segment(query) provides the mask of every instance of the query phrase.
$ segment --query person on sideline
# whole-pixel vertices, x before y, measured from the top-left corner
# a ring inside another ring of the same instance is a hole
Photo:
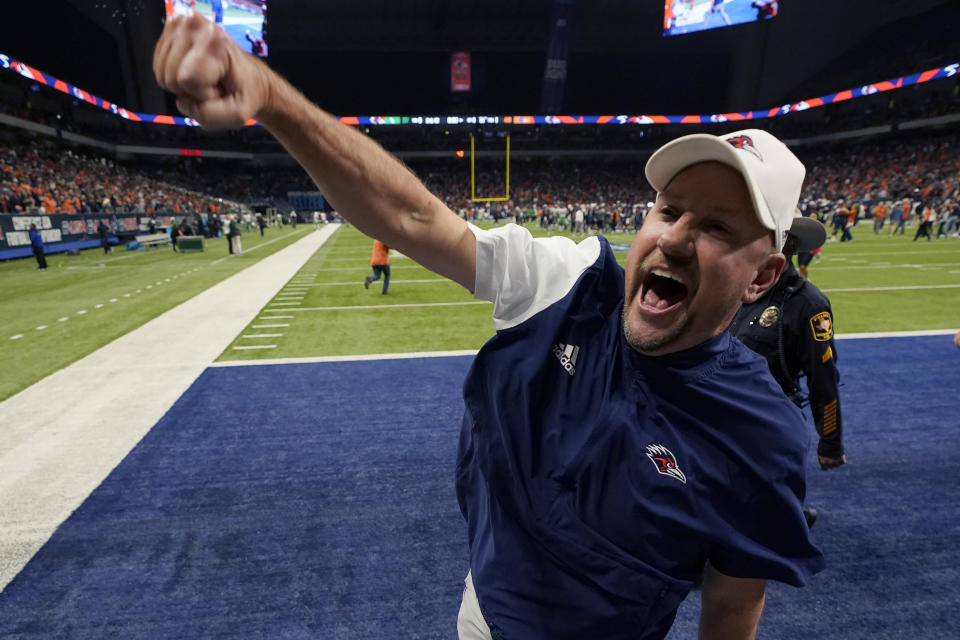
[[[101,245],[102,248],[105,255],[111,252],[112,250],[109,243],[109,234],[110,228],[105,224],[103,220],[100,220],[97,226],[97,230]]]
[[[242,52],[224,32],[199,16],[170,18],[155,49],[154,70],[160,85],[176,94],[179,110],[208,128],[238,127],[253,116],[300,162],[336,211],[356,227],[494,304],[495,336],[480,350],[464,384],[465,409],[455,476],[458,501],[467,524],[469,564],[457,626],[460,639],[663,639],[693,582],[703,574],[700,627],[704,637],[747,639],[756,635],[768,578],[799,586],[824,567],[823,555],[812,545],[802,511],[807,442],[802,414],[781,392],[763,359],[725,331],[740,305],[755,301],[777,282],[786,262],[782,249],[805,174],[804,166],[780,141],[762,130],[745,130],[718,137],[695,133],[662,146],[648,161],[645,174],[659,196],[620,267],[606,239],[536,238],[514,223],[484,231],[458,217],[399,162],[370,139],[318,108],[255,57]]]
[[[260,232],[261,237],[264,237],[264,232],[267,225],[267,222],[263,214],[258,213],[256,217],[256,222]]]
[[[43,271],[47,271],[47,263],[45,257],[45,248],[40,231],[38,231],[35,224],[31,224],[28,233],[33,254],[37,261],[38,265],[38,270]]]
[[[224,219],[226,223],[226,232],[225,237],[227,241],[228,245],[228,255],[232,255],[234,252],[233,233],[231,223],[232,225],[232,216],[229,214],[225,214]]]
[[[241,231],[236,221],[235,216],[229,214],[228,219],[228,239],[230,243],[231,254],[239,255],[243,255],[242,250],[242,236]]]
[[[378,240],[374,240],[374,242],[370,264],[373,271],[372,275],[366,276],[364,280],[364,287],[369,289],[371,283],[379,280],[382,274],[384,278],[382,289],[382,294],[387,296],[388,292],[391,271],[389,261],[389,247]]]

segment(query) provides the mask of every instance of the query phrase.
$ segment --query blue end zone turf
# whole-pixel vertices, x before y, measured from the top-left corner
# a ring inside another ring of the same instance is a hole
[[[424,359],[216,368],[207,370],[0,595],[0,638],[329,638],[344,639],[453,638],[467,555],[465,531],[455,500],[453,475],[462,404],[459,390],[471,358]],[[809,503],[821,512],[812,534],[827,556],[828,568],[805,590],[771,584],[760,634],[766,639],[947,637],[960,627],[956,586],[960,574],[955,552],[960,545],[960,402],[957,398],[960,354],[947,335],[934,337],[838,341],[849,466],[826,473],[810,464]],[[695,637],[698,597],[692,594],[682,608],[671,639]]]
[[[467,565],[465,528],[457,506],[452,479],[462,410],[459,390],[472,358],[458,358],[208,369],[121,464],[57,532],[0,597],[0,637],[51,638],[422,638],[455,635],[455,621]]]

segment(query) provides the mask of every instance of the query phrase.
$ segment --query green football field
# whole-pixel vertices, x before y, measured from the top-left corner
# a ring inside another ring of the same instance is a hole
[[[402,257],[393,257],[389,295],[383,296],[376,282],[366,291],[361,282],[369,272],[370,240],[351,227],[342,229],[317,253],[223,354],[220,360],[232,360],[477,349],[494,333],[489,304],[474,300],[468,292]],[[824,248],[822,260],[811,265],[810,277],[832,300],[837,332],[850,333],[954,328],[960,326],[960,239],[912,242],[910,236],[874,235],[866,225],[857,226],[854,243],[829,242]],[[610,234],[607,239],[625,249],[616,253],[622,263],[632,235]],[[531,226],[536,235],[542,232]]]
[[[100,248],[83,251],[79,256],[56,254],[47,256],[49,270],[40,273],[33,258],[0,262],[0,374],[0,401],[138,327],[230,276],[312,232],[312,225],[301,225],[295,231],[288,227],[267,229],[263,240],[256,232],[243,235],[243,256],[229,257],[226,239],[207,241],[205,252],[174,253],[169,247],[130,252],[115,246],[112,254],[104,255]]]
[[[33,259],[0,263],[0,325],[4,331],[0,335],[0,400],[9,396],[139,326],[247,266],[313,231],[312,225],[301,225],[296,231],[269,229],[263,241],[256,233],[244,235],[245,256],[228,258],[224,239],[211,242],[204,253],[175,254],[168,249],[129,253],[119,249],[105,258],[98,248],[74,257],[52,255],[48,272],[37,273]],[[400,256],[391,257],[392,273],[389,295],[382,295],[380,282],[364,288],[372,241],[351,227],[343,227],[318,251],[220,356],[221,361],[478,349],[493,333],[492,305],[474,299],[467,291]],[[821,261],[811,265],[810,279],[831,297],[838,334],[960,328],[960,239],[911,242],[913,229],[903,236],[874,235],[869,225],[856,226],[854,242],[825,244]],[[607,239],[624,249],[617,254],[622,262],[632,235],[611,233]]]

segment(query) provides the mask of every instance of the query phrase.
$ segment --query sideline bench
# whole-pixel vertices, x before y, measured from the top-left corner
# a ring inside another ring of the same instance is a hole
[[[149,234],[137,235],[134,240],[143,246],[151,246],[168,245],[170,242],[170,236],[166,233],[155,233],[153,234]]]

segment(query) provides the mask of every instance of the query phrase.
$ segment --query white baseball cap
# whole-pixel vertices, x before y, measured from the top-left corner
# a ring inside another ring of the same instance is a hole
[[[645,168],[646,177],[653,188],[661,193],[678,173],[695,164],[710,161],[717,161],[732,167],[742,174],[747,185],[758,218],[764,227],[774,232],[777,251],[781,250],[793,220],[805,174],[805,167],[795,155],[776,137],[764,130],[748,129],[718,136],[703,134],[694,134],[681,137],[662,146],[649,159]]]

